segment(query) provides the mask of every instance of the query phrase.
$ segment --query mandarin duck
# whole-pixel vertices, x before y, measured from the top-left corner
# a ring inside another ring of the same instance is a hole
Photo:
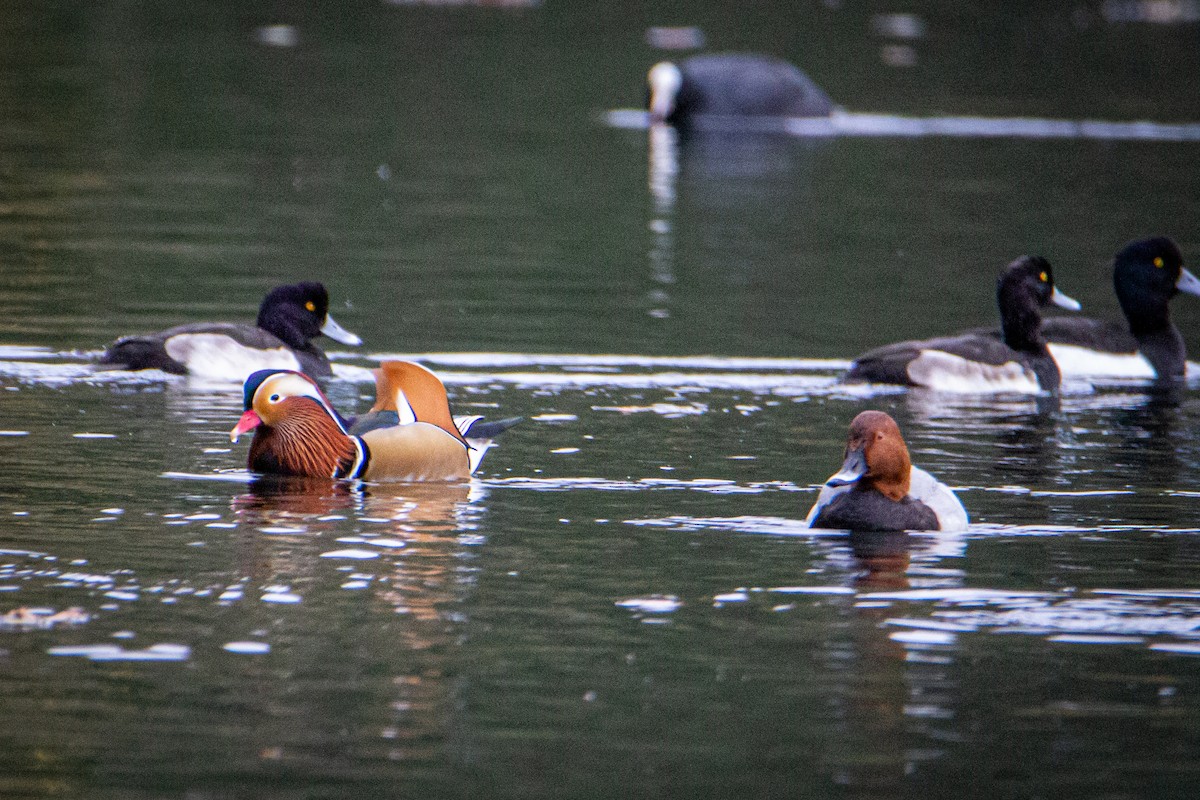
[[[452,418],[444,383],[426,368],[411,362],[389,361],[376,370],[376,401],[371,410],[359,420],[349,421],[338,413],[315,381],[299,372],[284,370],[260,370],[247,377],[244,387],[244,412],[231,433],[232,440],[253,429],[254,433],[248,456],[248,468],[254,472],[277,475],[361,479],[371,481],[449,481],[466,479],[477,468],[492,438],[521,419],[513,418],[486,424],[479,416]]]

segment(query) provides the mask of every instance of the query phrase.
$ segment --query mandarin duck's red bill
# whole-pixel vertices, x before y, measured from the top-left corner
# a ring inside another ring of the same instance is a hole
[[[263,370],[250,375],[244,386],[244,413],[230,433],[234,442],[242,434],[255,431],[248,458],[249,470],[266,474],[389,481],[449,481],[466,479],[477,466],[492,437],[517,420],[477,424],[478,417],[461,420],[461,428],[452,416],[443,383],[429,369],[407,362],[386,362],[376,371],[377,401],[371,412],[353,426],[339,415],[316,383],[305,375],[293,371]]]

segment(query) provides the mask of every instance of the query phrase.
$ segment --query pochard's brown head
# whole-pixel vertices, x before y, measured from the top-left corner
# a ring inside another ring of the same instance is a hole
[[[863,488],[873,488],[893,501],[899,501],[908,494],[911,474],[911,462],[908,450],[897,424],[888,414],[878,411],[864,411],[855,417],[851,424],[842,469],[829,479],[828,484],[834,486],[856,483]]]

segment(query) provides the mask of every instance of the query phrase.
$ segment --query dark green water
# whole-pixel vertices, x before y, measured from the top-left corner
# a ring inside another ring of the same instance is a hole
[[[1061,286],[1095,316],[1116,316],[1107,263],[1123,241],[1155,232],[1174,236],[1195,271],[1200,143],[1032,138],[701,136],[662,151],[645,130],[609,125],[606,112],[640,104],[649,25],[700,25],[712,50],[756,49],[796,60],[847,110],[896,114],[1200,122],[1200,34],[1192,3],[910,4],[926,28],[915,41],[877,34],[881,3],[559,5],[512,9],[373,4],[348,8],[0,4],[0,455],[0,798],[569,797],[1193,797],[1200,786],[1200,407],[1191,388],[1163,398],[1134,383],[1072,381],[1062,400],[843,390],[834,383],[843,363],[871,345],[992,322],[995,271],[1022,252],[1049,256]],[[227,442],[241,405],[238,386],[92,372],[85,360],[117,336],[197,319],[251,319],[267,288],[302,278],[326,282],[338,320],[367,341],[357,353],[337,346],[333,401],[349,411],[369,403],[366,368],[381,354],[420,353],[447,380],[456,412],[523,416],[467,487],[262,487],[243,480],[244,446]],[[956,487],[975,524],[963,535],[849,538],[802,528],[817,485],[838,466],[848,421],[865,407],[889,410],[904,430],[916,462]],[[1181,297],[1173,310],[1193,353],[1200,351],[1200,302]],[[291,24],[292,47],[263,44],[260,29]],[[1153,11],[1183,22],[1117,21]],[[18,624],[18,608],[35,609],[43,624]],[[900,46],[915,65],[887,67]]]

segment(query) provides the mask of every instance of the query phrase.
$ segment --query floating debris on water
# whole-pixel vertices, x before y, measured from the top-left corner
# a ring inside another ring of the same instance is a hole
[[[81,625],[90,621],[91,615],[79,607],[71,607],[57,612],[50,608],[41,608],[19,607],[0,616],[0,630],[46,630],[65,625]]]

